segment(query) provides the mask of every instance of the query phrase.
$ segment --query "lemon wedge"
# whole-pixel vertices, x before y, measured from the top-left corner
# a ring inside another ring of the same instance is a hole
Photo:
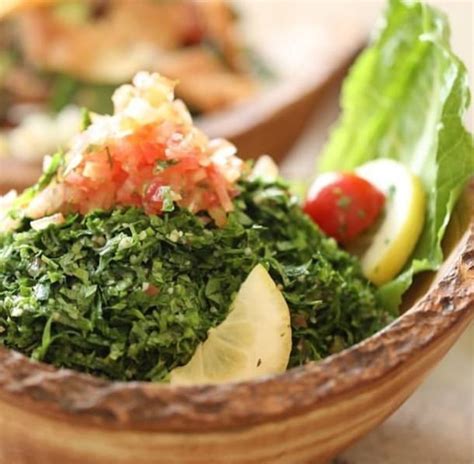
[[[199,345],[190,361],[184,366],[173,369],[170,374],[170,384],[214,384],[247,380],[260,376],[279,373],[286,370],[291,350],[291,330],[289,309],[283,296],[263,266],[259,264],[250,273],[241,286],[227,317],[219,326],[209,330],[207,339]]]
[[[404,165],[392,159],[380,159],[366,163],[355,170],[357,174],[368,181],[386,195],[385,215],[373,238],[370,246],[366,249],[361,258],[362,269],[367,278],[377,285],[382,285],[396,276],[401,270],[413,251],[423,228],[425,213],[425,194],[420,180]]]

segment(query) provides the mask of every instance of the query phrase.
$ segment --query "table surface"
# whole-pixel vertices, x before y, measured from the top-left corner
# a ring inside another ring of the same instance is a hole
[[[392,416],[388,420],[357,443],[335,460],[335,464],[474,464],[474,324],[473,324],[413,396]],[[336,82],[319,103],[311,120],[303,136],[293,149],[282,168],[284,175],[293,178],[298,178],[314,170],[315,157],[327,137],[328,129],[337,117],[338,111],[337,103],[339,86]],[[434,2],[446,11],[451,21],[453,36],[453,47],[466,63],[470,73],[470,81],[473,82],[473,2],[469,0],[459,1],[444,1]],[[472,109],[467,118],[467,125],[473,128]],[[379,6],[380,2],[370,2],[376,10]]]

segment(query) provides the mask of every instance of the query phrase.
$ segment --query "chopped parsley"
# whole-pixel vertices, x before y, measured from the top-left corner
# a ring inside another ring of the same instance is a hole
[[[223,321],[242,282],[257,263],[262,263],[282,290],[292,313],[293,344],[290,367],[322,358],[369,336],[386,322],[386,315],[377,304],[372,286],[363,278],[356,260],[323,235],[302,212],[296,201],[280,183],[265,185],[257,181],[240,183],[241,193],[234,201],[235,207],[225,227],[218,228],[205,216],[199,217],[179,207],[161,216],[149,215],[137,208],[124,208],[67,216],[64,224],[50,226],[43,230],[33,230],[25,219],[20,230],[0,237],[0,343],[38,360],[114,379],[164,381],[170,370],[189,361],[199,343],[205,339],[208,330]]]

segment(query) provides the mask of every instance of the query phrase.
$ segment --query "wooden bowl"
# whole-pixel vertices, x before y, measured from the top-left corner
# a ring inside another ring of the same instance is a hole
[[[469,208],[474,204],[474,188],[470,187],[451,223],[446,244],[452,251],[442,268],[430,283],[422,282],[421,289],[423,293],[405,313],[385,329],[357,345],[319,363],[310,363],[280,375],[242,383],[217,386],[183,387],[136,382],[113,382],[31,361],[19,353],[0,347],[0,464],[129,464],[221,464],[324,463],[381,422],[405,401],[453,344],[474,317],[474,216]]]

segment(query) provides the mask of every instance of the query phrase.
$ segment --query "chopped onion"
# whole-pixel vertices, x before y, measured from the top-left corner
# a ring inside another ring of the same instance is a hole
[[[31,227],[35,230],[42,230],[46,228],[50,225],[59,225],[65,222],[64,216],[60,213],[57,213],[50,216],[45,217],[31,222]]]

